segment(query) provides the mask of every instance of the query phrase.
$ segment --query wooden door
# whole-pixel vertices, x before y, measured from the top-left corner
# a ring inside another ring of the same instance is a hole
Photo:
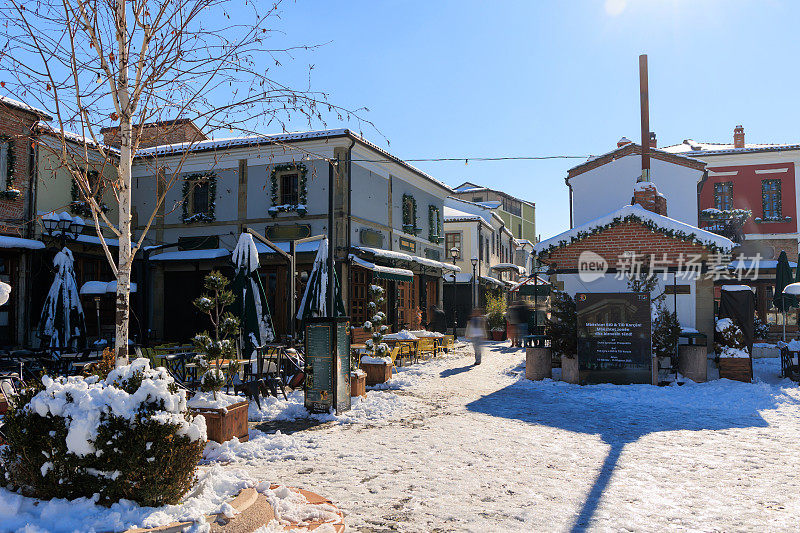
[[[288,300],[287,281],[288,269],[282,265],[267,266],[262,268],[260,273],[262,278],[262,282],[268,301],[276,336],[280,337],[288,333]],[[302,298],[302,293],[298,296]]]

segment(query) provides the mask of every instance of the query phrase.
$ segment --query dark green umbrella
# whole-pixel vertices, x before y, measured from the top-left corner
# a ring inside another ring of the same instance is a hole
[[[786,311],[798,305],[796,296],[792,295],[784,294],[783,290],[789,284],[793,282],[793,277],[791,267],[788,261],[787,255],[785,251],[781,251],[776,268],[776,274],[775,287],[773,299],[773,303],[777,309],[784,313],[783,328],[784,332],[783,336],[785,342],[785,325],[786,319],[785,315]]]
[[[301,321],[301,329],[306,319],[313,317],[322,317],[331,316],[327,309],[328,303],[328,258],[329,248],[327,238],[320,241],[316,257],[296,317]],[[341,294],[341,288],[334,271],[334,276],[336,295],[336,316],[345,316],[345,310]]]
[[[274,340],[275,335],[267,299],[258,271],[259,265],[259,258],[257,249],[252,237],[249,233],[243,233],[240,238],[231,256],[235,267],[235,274],[231,289],[237,299],[231,307],[231,312],[239,318],[241,327],[240,332],[240,344],[243,358],[252,358],[256,348]]]
[[[72,252],[66,247],[54,257],[53,262],[56,274],[45,301],[40,321],[37,335],[41,340],[41,347],[52,347],[78,349],[85,347],[86,338],[85,320],[74,273]]]

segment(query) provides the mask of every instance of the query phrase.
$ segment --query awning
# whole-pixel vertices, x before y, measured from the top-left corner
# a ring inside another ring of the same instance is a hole
[[[551,285],[548,281],[544,279],[540,276],[538,276],[538,281],[535,283],[535,279],[532,275],[515,284],[510,287],[510,292],[516,291],[526,286],[531,285],[529,286],[540,285],[540,286]]]
[[[180,251],[176,251],[166,252],[150,257],[150,261],[186,261],[184,262],[203,260],[210,260],[222,258],[230,256],[230,251],[226,249],[218,248],[216,249],[207,249]]]
[[[100,238],[95,235],[82,235],[84,234],[76,236],[78,237],[74,241],[79,242],[86,244],[94,244],[99,246],[101,245]],[[118,239],[104,238],[105,243],[110,247],[119,247],[119,243]]]
[[[461,272],[461,268],[456,265],[446,263],[424,257],[414,256],[401,252],[368,247],[353,247],[357,250],[371,254],[375,257],[388,260],[398,260],[416,263],[421,266],[446,270],[454,272]]]
[[[500,287],[505,287],[508,285],[504,282],[495,278],[488,276],[481,275],[479,278],[480,281],[486,283],[496,285]],[[456,279],[456,283],[472,283],[472,274],[468,273],[455,273]],[[444,277],[445,283],[453,281],[451,277]]]
[[[506,272],[508,271],[515,272],[520,275],[524,275],[525,271],[523,267],[510,263],[500,263],[489,267],[493,270],[501,272]]]
[[[405,269],[381,266],[369,262],[359,258],[352,254],[348,256],[353,263],[370,270],[374,273],[376,277],[383,279],[399,281],[413,281],[414,274],[412,271]]]
[[[6,236],[0,236],[0,248],[7,249],[13,248],[24,249],[30,249],[34,250],[39,249],[44,249],[45,247],[44,243],[40,241],[29,239]]]
[[[88,281],[81,286],[80,291],[80,295],[99,295],[111,293],[111,294],[115,294],[117,289],[117,282],[115,281],[108,282],[100,281]],[[130,282],[130,292],[135,292],[138,290],[135,282]]]

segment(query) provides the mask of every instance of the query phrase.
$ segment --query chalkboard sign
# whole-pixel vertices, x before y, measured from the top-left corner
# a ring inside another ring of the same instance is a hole
[[[652,382],[651,365],[651,324],[650,295],[646,293],[577,293],[576,297],[577,311],[578,346],[578,359],[581,379],[581,383],[609,383],[624,384]]]
[[[345,317],[335,318],[311,318],[306,321],[305,336],[305,358],[306,370],[305,393],[305,407],[312,412],[328,412],[333,406],[337,413],[350,409],[349,352],[350,348],[349,333],[349,319]]]

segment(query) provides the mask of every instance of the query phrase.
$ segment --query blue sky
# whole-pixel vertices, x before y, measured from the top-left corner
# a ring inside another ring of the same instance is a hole
[[[748,142],[799,142],[797,101],[799,41],[795,36],[800,2],[691,0],[497,1],[355,1],[300,0],[285,4],[277,27],[286,33],[279,40],[288,43],[331,43],[312,53],[302,53],[278,76],[295,85],[306,82],[302,68],[313,62],[313,87],[331,92],[331,100],[349,107],[368,106],[368,116],[391,143],[389,151],[402,158],[501,156],[586,155],[608,152],[622,135],[639,139],[638,54],[649,54],[651,126],[661,147],[687,139],[730,142],[734,125],[744,124]],[[537,204],[538,231],[544,239],[568,228],[568,204],[564,179],[567,169],[580,161],[417,163],[418,167],[453,186],[467,180],[507,191]],[[363,135],[386,147],[379,134],[367,128]]]

